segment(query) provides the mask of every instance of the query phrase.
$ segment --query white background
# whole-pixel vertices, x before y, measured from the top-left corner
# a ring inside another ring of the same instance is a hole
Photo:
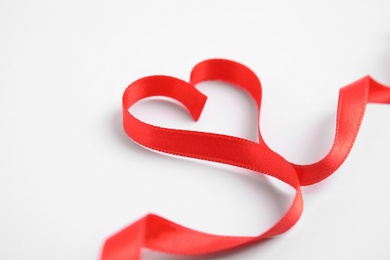
[[[39,1],[1,0],[0,5],[0,259],[8,260],[37,259],[76,260],[98,259],[102,243],[108,236],[149,212],[153,212],[186,226],[211,233],[233,235],[256,235],[268,228],[288,207],[293,192],[282,185],[272,186],[267,178],[248,176],[240,169],[158,154],[137,146],[124,133],[121,126],[121,95],[129,83],[145,75],[162,74],[188,79],[191,68],[202,60],[216,57],[232,59],[247,65],[259,75],[264,89],[261,128],[268,144],[287,159],[297,163],[312,163],[322,158],[331,147],[335,125],[335,114],[339,88],[368,74],[390,86],[390,0],[348,1],[180,1]],[[233,253],[194,258],[200,260],[219,259],[389,259],[390,255],[390,174],[389,154],[390,140],[390,107],[385,105],[369,105],[358,138],[348,159],[335,174],[320,184],[304,188],[305,210],[298,224],[286,234],[260,244]],[[253,103],[245,93],[219,83],[203,83],[198,88],[210,97],[199,123],[192,122],[186,112],[168,102],[154,101],[142,102],[134,107],[134,114],[148,122],[164,126],[224,133],[256,140],[256,116]],[[193,258],[164,255],[145,250],[143,259],[179,260]]]

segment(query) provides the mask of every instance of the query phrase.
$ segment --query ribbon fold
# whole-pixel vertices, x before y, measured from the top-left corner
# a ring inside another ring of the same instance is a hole
[[[195,85],[203,81],[218,80],[232,84],[248,92],[256,103],[259,121],[262,93],[261,83],[255,73],[245,66],[233,61],[221,59],[210,59],[197,64],[192,70],[189,83],[169,76],[151,76],[139,79],[128,86],[123,95],[123,124],[125,132],[135,142],[145,147],[158,151],[171,154],[232,165],[252,170],[262,174],[266,174],[286,183],[295,189],[296,193],[291,205],[285,214],[275,225],[259,236],[223,236],[210,234],[190,229],[153,214],[149,214],[107,239],[102,249],[101,260],[139,260],[142,247],[166,253],[185,255],[199,255],[219,252],[247,245],[285,232],[291,228],[299,219],[303,210],[303,200],[300,186],[315,184],[326,178],[338,169],[347,157],[353,145],[360,127],[367,103],[390,103],[390,88],[380,84],[367,76],[340,89],[337,112],[335,137],[331,150],[321,161],[308,165],[299,165],[289,162],[267,146],[258,127],[259,143],[232,136],[204,132],[170,129],[147,124],[133,116],[129,111],[130,107],[141,99],[154,96],[165,96],[181,102],[188,110],[194,120],[198,120],[206,101],[207,97],[196,89]]]

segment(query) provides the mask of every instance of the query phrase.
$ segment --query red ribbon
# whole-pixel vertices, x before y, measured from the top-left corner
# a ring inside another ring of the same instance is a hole
[[[100,260],[140,260],[140,252],[142,247],[171,254],[194,255],[213,253],[235,248],[257,242],[269,237],[277,235],[287,231],[297,222],[301,215],[303,208],[303,200],[300,186],[314,184],[328,177],[343,163],[350,151],[356,138],[364,113],[367,102],[376,103],[390,103],[390,88],[383,86],[368,76],[340,89],[337,113],[336,131],[333,145],[330,151],[322,160],[310,165],[299,165],[291,163],[270,149],[264,141],[258,128],[259,143],[231,136],[202,132],[171,129],[154,126],[141,121],[129,113],[129,108],[138,101],[145,98],[155,96],[163,96],[175,99],[183,104],[189,111],[195,121],[199,118],[207,98],[194,87],[197,83],[209,80],[219,80],[230,83],[247,91],[254,100],[260,113],[262,93],[260,81],[250,69],[243,65],[232,61],[219,59],[212,59],[201,62],[193,68],[189,83],[169,76],[151,76],[140,79],[132,83],[125,91],[123,97],[123,124],[125,132],[135,142],[145,147],[162,152],[237,166],[255,171],[262,174],[266,174],[286,183],[296,190],[294,200],[286,213],[275,225],[259,236],[221,236],[204,233],[181,226],[154,214],[149,214],[112,236],[105,242]]]

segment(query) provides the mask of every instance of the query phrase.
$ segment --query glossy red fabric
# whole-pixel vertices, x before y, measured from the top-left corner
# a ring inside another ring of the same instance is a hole
[[[149,214],[112,236],[105,242],[100,260],[139,260],[142,247],[167,253],[187,255],[196,255],[213,253],[235,248],[260,241],[266,238],[280,234],[291,228],[300,218],[303,208],[303,201],[300,186],[314,184],[324,179],[333,173],[343,163],[351,149],[357,135],[364,113],[367,102],[380,103],[390,103],[390,89],[376,82],[368,76],[340,89],[337,113],[336,133],[333,145],[330,151],[322,160],[310,165],[298,165],[289,162],[268,147],[262,138],[259,127],[259,143],[244,139],[225,135],[193,131],[170,129],[150,125],[136,118],[129,112],[129,108],[138,101],[145,98],[155,96],[164,96],[180,101],[188,110],[195,121],[199,118],[207,98],[194,87],[197,83],[209,80],[218,80],[230,83],[248,92],[256,103],[259,113],[261,106],[262,91],[260,82],[256,75],[247,67],[234,61],[219,59],[212,59],[201,62],[193,68],[189,83],[169,76],[151,76],[140,79],[132,83],[125,91],[123,97],[123,124],[125,132],[135,142],[145,147],[162,152],[237,166],[255,171],[261,174],[266,174],[285,182],[297,191],[291,205],[282,218],[273,226],[269,230],[258,236],[248,237],[222,236],[204,233],[181,226],[156,215]]]

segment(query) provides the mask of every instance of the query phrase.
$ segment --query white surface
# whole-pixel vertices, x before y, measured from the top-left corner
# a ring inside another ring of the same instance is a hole
[[[286,209],[292,195],[288,189],[273,189],[266,178],[255,178],[237,173],[243,170],[153,153],[138,146],[128,139],[121,129],[121,95],[128,84],[144,75],[166,74],[187,80],[192,66],[204,59],[216,57],[232,59],[246,64],[259,75],[264,88],[261,128],[269,145],[288,159],[298,163],[309,163],[320,159],[330,148],[334,132],[334,116],[339,88],[368,74],[383,83],[390,85],[390,1],[385,1],[240,1],[120,1],[20,1],[2,0],[0,7],[0,260],[40,259],[73,260],[97,259],[104,239],[148,212],[154,212],[184,225],[212,233],[254,235],[265,229]],[[195,259],[389,259],[390,220],[389,188],[390,106],[370,104],[355,146],[345,164],[332,176],[320,184],[304,189],[305,211],[298,224],[289,232],[275,239],[229,254],[204,257]],[[133,111],[143,119],[160,125],[224,133],[255,139],[255,117],[254,106],[245,94],[233,88],[214,83],[205,83],[198,88],[210,97],[199,123],[193,123],[185,112],[166,102],[147,101],[136,105]],[[144,259],[191,259],[169,256],[145,251]]]

